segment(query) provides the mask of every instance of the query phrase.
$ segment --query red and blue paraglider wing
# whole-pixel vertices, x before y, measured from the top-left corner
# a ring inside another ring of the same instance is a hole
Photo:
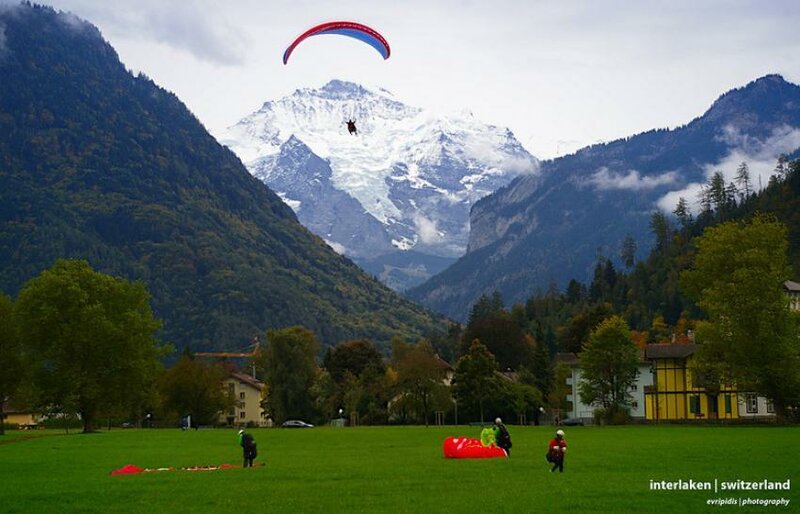
[[[336,21],[321,24],[311,28],[295,39],[285,51],[283,55],[283,63],[287,64],[289,57],[297,46],[304,40],[312,36],[323,34],[336,34],[351,37],[367,43],[378,51],[384,59],[388,59],[390,55],[390,48],[383,36],[373,29],[365,25],[359,23],[348,21]]]

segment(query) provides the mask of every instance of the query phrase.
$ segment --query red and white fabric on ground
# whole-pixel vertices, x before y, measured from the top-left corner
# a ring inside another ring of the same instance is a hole
[[[463,437],[447,437],[443,444],[443,450],[445,458],[490,458],[507,457],[505,450],[496,446],[483,446],[480,440]]]

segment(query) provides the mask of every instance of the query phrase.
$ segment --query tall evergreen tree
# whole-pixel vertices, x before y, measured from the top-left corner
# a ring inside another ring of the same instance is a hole
[[[741,194],[740,200],[742,202],[750,197],[752,189],[749,168],[748,164],[746,162],[742,162],[737,169],[735,180]]]

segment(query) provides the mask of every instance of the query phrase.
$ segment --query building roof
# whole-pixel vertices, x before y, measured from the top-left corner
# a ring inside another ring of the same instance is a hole
[[[556,353],[555,358],[556,362],[562,363],[571,366],[579,366],[579,358],[577,354],[573,353]]]
[[[249,375],[242,373],[237,372],[233,372],[229,375],[233,378],[249,385],[260,390],[264,388],[264,384],[253,377]]]
[[[784,286],[787,291],[795,293],[800,293],[800,284],[797,283],[792,281],[788,280],[784,282]]]
[[[645,347],[645,354],[647,359],[670,359],[685,358],[695,353],[697,349],[697,345],[693,343],[683,344],[670,343],[668,344],[650,344]]]
[[[454,371],[454,369],[451,364],[446,361],[437,354],[434,355],[434,356],[436,364],[438,367],[447,371]]]

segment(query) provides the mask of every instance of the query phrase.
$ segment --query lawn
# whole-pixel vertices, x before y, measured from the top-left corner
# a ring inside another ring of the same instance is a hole
[[[129,463],[142,467],[242,464],[235,430],[115,430],[86,435],[44,430],[27,439],[14,432],[0,438],[0,512],[426,512],[658,512],[749,511],[737,506],[709,506],[708,498],[784,498],[792,501],[789,507],[758,507],[751,510],[794,511],[800,502],[797,479],[800,468],[800,428],[785,427],[653,426],[565,428],[569,449],[563,474],[550,473],[544,455],[553,427],[509,427],[514,443],[511,459],[444,460],[441,445],[447,435],[479,435],[476,427],[380,427],[253,430],[264,467],[200,472],[175,471],[111,477],[109,472]],[[792,481],[790,491],[650,491],[650,481],[712,481]]]

